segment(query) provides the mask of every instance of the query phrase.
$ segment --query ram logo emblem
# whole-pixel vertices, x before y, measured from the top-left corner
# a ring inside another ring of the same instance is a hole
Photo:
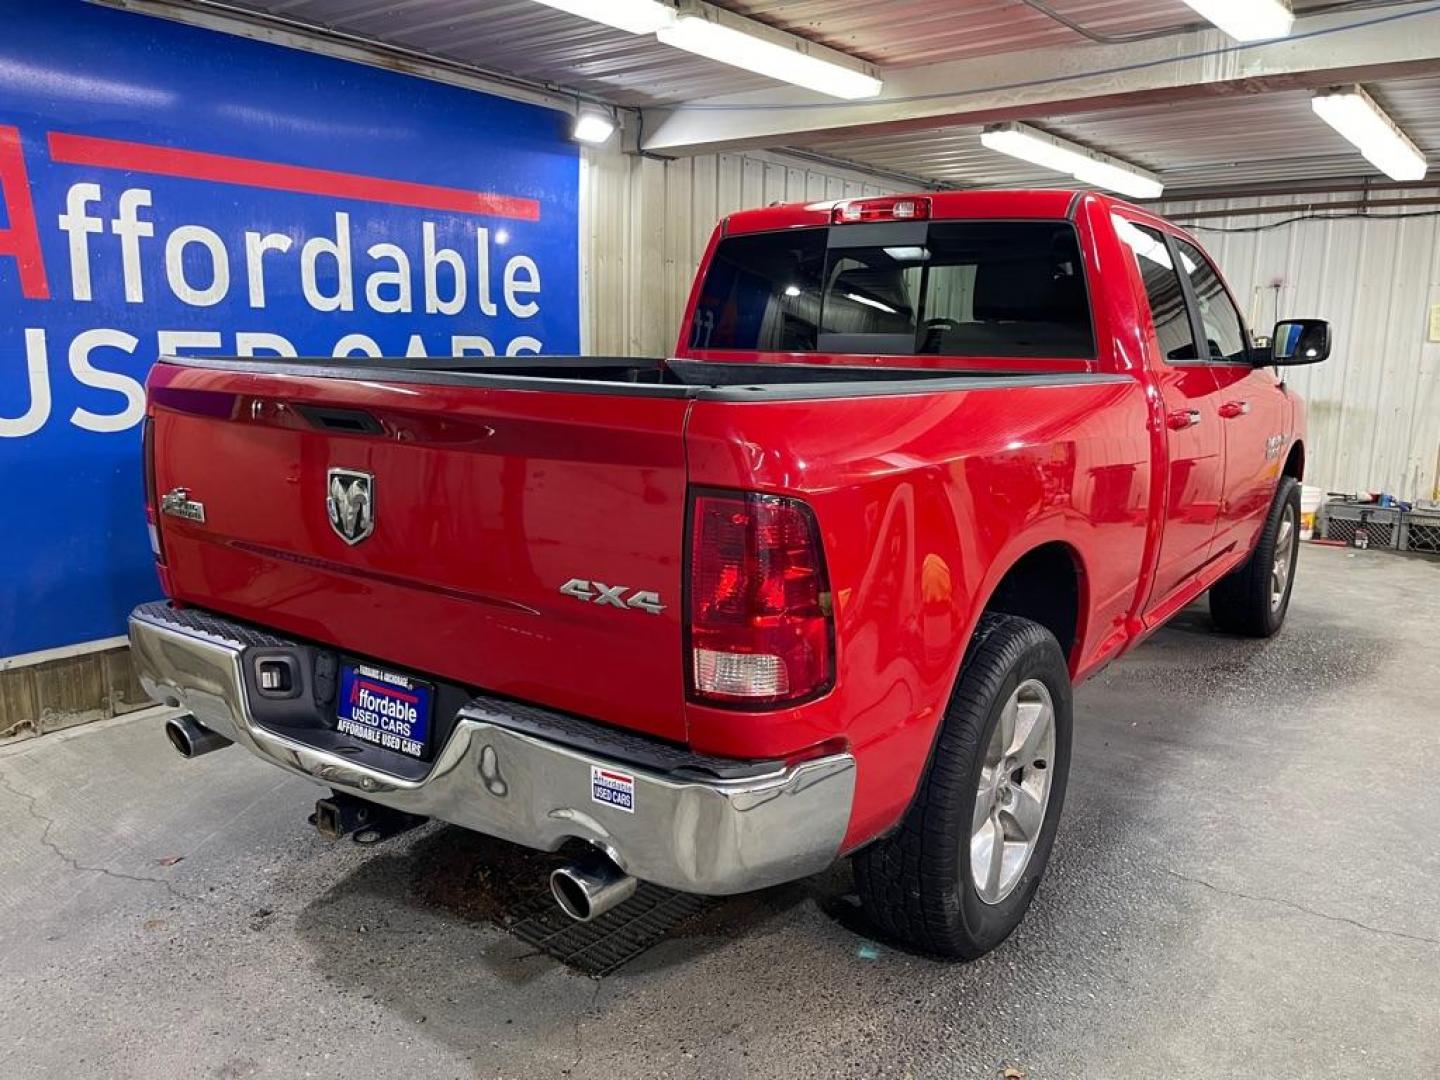
[[[330,468],[327,474],[326,510],[330,524],[335,533],[348,544],[355,545],[372,535],[375,526],[374,479],[371,473],[341,468]]]
[[[580,601],[614,607],[623,610],[636,610],[655,615],[661,614],[665,608],[657,592],[638,590],[632,591],[625,585],[611,586],[601,582],[581,579],[571,579],[560,587],[559,591]]]

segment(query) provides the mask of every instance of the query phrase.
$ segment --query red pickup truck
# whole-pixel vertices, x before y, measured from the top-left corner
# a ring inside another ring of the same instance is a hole
[[[556,898],[573,917],[591,918],[626,898],[640,879],[708,895],[749,891],[805,876],[852,855],[858,893],[879,930],[934,954],[974,958],[1000,943],[1022,919],[1050,855],[1070,763],[1072,689],[1207,590],[1220,630],[1273,635],[1286,615],[1297,549],[1304,407],[1272,369],[1325,359],[1331,345],[1325,322],[1290,320],[1257,346],[1215,267],[1192,237],[1150,213],[1099,194],[1035,191],[928,194],[774,207],[733,214],[719,224],[700,267],[673,359],[553,358],[370,362],[163,357],[150,374],[145,453],[153,553],[168,601],[140,606],[129,621],[133,655],[150,694],[185,711],[166,731],[187,757],[234,744],[333,790],[316,808],[322,831],[377,836],[431,816],[538,849],[576,851],[551,879]]]

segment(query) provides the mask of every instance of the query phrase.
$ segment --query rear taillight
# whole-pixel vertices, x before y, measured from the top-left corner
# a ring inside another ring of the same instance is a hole
[[[153,418],[147,416],[142,423],[142,466],[144,478],[145,503],[147,523],[152,551],[155,559],[158,563],[164,564],[164,555],[163,542],[160,529],[159,508],[156,487],[154,447]]]
[[[693,698],[707,702],[758,705],[793,703],[826,692],[834,680],[834,643],[832,604],[817,525],[811,508],[798,500],[757,494],[706,493],[695,496],[691,518],[688,609],[690,621],[689,687]]]

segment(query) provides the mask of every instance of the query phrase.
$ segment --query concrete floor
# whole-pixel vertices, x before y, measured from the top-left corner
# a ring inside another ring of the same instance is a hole
[[[425,887],[435,867],[482,857],[486,846],[456,829],[429,827],[374,849],[323,843],[304,823],[318,789],[232,751],[187,764],[168,751],[154,717],[107,722],[0,751],[0,1077],[464,1077],[798,1076],[997,1077],[1012,1067],[1027,1078],[1438,1076],[1440,1065],[1440,565],[1382,553],[1306,548],[1287,629],[1268,644],[1213,636],[1199,606],[1079,692],[1074,772],[1055,859],[1025,926],[998,952],[968,967],[930,961],[870,941],[845,914],[846,870],[724,906],[603,981],[577,976],[475,916],[486,905]]]

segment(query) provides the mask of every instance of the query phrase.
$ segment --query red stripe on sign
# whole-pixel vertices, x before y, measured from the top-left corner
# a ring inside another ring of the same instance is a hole
[[[354,686],[362,685],[374,692],[407,701],[413,704],[418,702],[419,697],[398,689],[363,678],[356,678]]]
[[[614,780],[623,783],[628,783],[632,782],[633,778],[623,774],[612,773],[602,769],[598,771],[603,778]]]
[[[119,140],[55,132],[47,133],[52,160],[62,164],[87,165],[298,193],[353,199],[425,209],[535,221],[541,217],[538,200],[409,182]]]

